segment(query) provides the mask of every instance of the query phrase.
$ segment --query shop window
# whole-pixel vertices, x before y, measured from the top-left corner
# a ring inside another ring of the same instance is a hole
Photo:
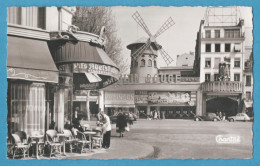
[[[239,43],[235,43],[234,48],[234,52],[241,52],[241,44]]]
[[[210,68],[211,66],[211,59],[210,58],[206,58],[205,61],[205,68]]]
[[[221,58],[215,58],[214,61],[214,68],[217,69],[219,68],[219,65]]]
[[[210,74],[205,74],[205,82],[209,82],[210,80]]]
[[[219,44],[215,44],[215,52],[220,52],[221,50],[221,45]]]
[[[220,30],[215,30],[215,38],[220,38]]]
[[[234,81],[240,81],[240,74],[234,74]]]
[[[145,60],[143,58],[141,61],[141,67],[145,67]]]
[[[246,86],[251,86],[251,77],[252,76],[248,75],[246,77]]]
[[[214,74],[214,81],[219,81],[219,74]]]
[[[44,134],[45,124],[45,108],[46,104],[45,89],[45,85],[41,83],[10,83],[8,87],[8,128],[9,132],[12,133],[16,131],[23,131],[30,135],[32,131],[39,131]]]
[[[155,59],[154,62],[154,67],[157,68],[157,63]]]
[[[152,67],[152,60],[149,59],[148,62],[148,67]]]
[[[206,38],[211,38],[211,31],[210,30],[206,30],[205,32],[206,34]]]
[[[252,99],[251,94],[250,90],[249,92],[248,90],[246,93],[246,100],[251,100]]]
[[[208,52],[211,52],[211,44],[206,44],[206,50],[204,51]]]
[[[231,50],[231,44],[230,43],[226,43],[225,46],[225,52],[230,52]]]
[[[240,68],[240,58],[235,58],[234,63],[234,67],[236,68]]]

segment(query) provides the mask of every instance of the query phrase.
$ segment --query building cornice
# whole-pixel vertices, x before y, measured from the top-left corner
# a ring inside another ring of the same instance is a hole
[[[50,40],[50,36],[48,31],[42,29],[36,28],[25,26],[10,24],[8,24],[7,33],[7,35],[17,36],[21,37],[37,39],[44,40]]]

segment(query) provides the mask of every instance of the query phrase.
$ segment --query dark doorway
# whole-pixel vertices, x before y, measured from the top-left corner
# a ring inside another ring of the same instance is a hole
[[[218,97],[213,99],[212,99],[206,102],[206,112],[210,112],[215,113],[220,112],[225,113],[226,117],[236,115],[238,112],[238,102],[233,100],[226,97]]]
[[[93,102],[89,102],[90,116],[91,118],[96,117],[96,113],[97,115],[99,111],[99,105],[95,102],[97,101]]]

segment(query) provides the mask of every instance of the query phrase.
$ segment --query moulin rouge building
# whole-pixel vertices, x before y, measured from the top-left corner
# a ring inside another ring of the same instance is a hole
[[[104,89],[104,94],[103,101],[105,110],[110,115],[120,110],[135,112],[141,117],[145,117],[155,110],[160,111],[161,118],[192,118],[194,114],[198,115],[202,115],[208,112],[221,112],[226,114],[227,116],[234,115],[239,112],[245,112],[252,115],[252,100],[253,84],[252,65],[253,61],[252,52],[252,34],[249,28],[244,26],[244,20],[237,16],[238,11],[237,7],[229,7],[225,8],[207,8],[205,20],[202,20],[197,35],[195,51],[195,55],[185,54],[177,57],[176,66],[157,68],[157,60],[159,51],[167,65],[171,58],[161,48],[154,38],[157,34],[152,36],[146,26],[141,26],[150,38],[142,38],[130,44],[126,47],[131,51],[131,63],[130,74],[121,76],[116,84]],[[134,18],[140,26],[144,23],[140,15],[134,14]],[[222,10],[231,14],[222,17]],[[170,25],[163,26],[165,31]],[[138,54],[138,50],[144,50]],[[220,17],[219,19],[213,18]]]

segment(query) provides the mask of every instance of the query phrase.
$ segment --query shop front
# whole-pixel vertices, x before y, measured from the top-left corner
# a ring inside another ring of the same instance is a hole
[[[197,96],[195,91],[185,91],[181,92],[171,91],[135,91],[135,96],[136,114],[138,114],[140,118],[146,118],[150,116],[152,117],[154,112],[159,112],[158,116],[163,119],[188,118],[192,118],[196,112],[196,100]]]
[[[44,133],[49,127],[51,119],[55,118],[55,113],[53,109],[57,98],[55,98],[58,80],[58,71],[49,51],[46,41],[9,35],[7,48],[8,52],[7,61],[7,74],[8,88],[7,93],[8,115],[7,121],[8,125],[8,135],[17,131],[23,131],[30,135],[32,131],[37,131]]]
[[[134,112],[135,105],[134,102],[134,91],[124,91],[120,92],[116,91],[105,91],[104,97],[105,99],[105,112],[110,116],[116,114],[114,113],[125,111],[130,112]]]
[[[112,84],[118,80],[119,69],[104,51],[103,40],[100,36],[84,32],[74,32],[76,33],[66,32],[51,32],[51,39],[48,43],[52,56],[59,71],[59,87],[64,90],[67,94],[63,94],[69,97],[60,103],[61,105],[65,105],[64,112],[65,117],[61,118],[61,121],[71,121],[75,118],[81,117],[82,118],[88,120],[95,115],[102,106],[98,103],[100,98],[98,90],[108,86]],[[93,92],[94,89],[97,93]]]

